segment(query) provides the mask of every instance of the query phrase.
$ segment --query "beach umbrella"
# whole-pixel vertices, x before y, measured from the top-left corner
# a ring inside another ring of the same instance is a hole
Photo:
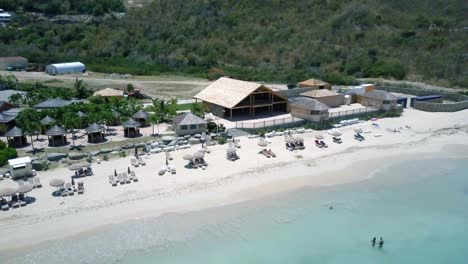
[[[262,147],[266,147],[268,144],[264,139],[260,139],[258,143],[258,146]]]
[[[195,158],[203,158],[205,154],[202,152],[198,151],[194,153],[193,156]]]
[[[27,184],[20,186],[17,188],[17,192],[21,194],[24,194],[30,192],[34,187],[34,186],[30,184]]]
[[[234,147],[230,147],[228,148],[227,149],[227,153],[235,153],[236,152],[236,148]]]
[[[298,136],[294,136],[295,141],[298,142],[303,142],[304,140],[302,137]]]
[[[1,189],[0,190],[0,194],[1,194],[0,196],[11,196],[17,193],[17,188],[10,187],[6,187]]]
[[[286,143],[294,143],[294,139],[290,137],[286,137],[285,140]]]
[[[51,186],[55,187],[59,187],[63,185],[64,185],[65,181],[63,179],[55,178],[56,179],[52,179],[49,183]]]
[[[363,132],[362,128],[356,128],[355,127],[354,132],[358,133],[362,133]]]
[[[342,135],[342,132],[335,130],[331,132],[331,135],[337,137]]]
[[[90,166],[91,164],[86,162],[83,162],[79,163],[73,164],[69,166],[69,169],[73,171],[79,170],[81,168]]]
[[[315,138],[319,140],[325,139],[323,138],[325,137],[321,134],[315,134]]]
[[[187,161],[193,160],[194,156],[193,158],[193,155],[189,154],[185,154],[183,157],[184,160],[189,160]]]

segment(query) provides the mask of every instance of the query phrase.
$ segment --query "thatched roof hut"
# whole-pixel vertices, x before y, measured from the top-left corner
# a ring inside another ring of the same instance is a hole
[[[140,123],[132,119],[128,119],[128,120],[122,123],[122,125],[124,129],[124,136],[127,137],[136,137],[140,135],[139,128],[141,125]]]
[[[41,125],[48,126],[46,125],[50,125],[56,121],[56,120],[47,115],[47,116],[40,120]]]
[[[95,143],[104,141],[104,128],[102,125],[95,123],[91,124],[86,128],[86,130],[88,138],[88,142]]]
[[[53,146],[59,145],[63,145],[67,143],[66,134],[66,133],[65,129],[59,126],[55,125],[48,130],[46,132],[46,136],[47,134],[49,140],[49,144]]]
[[[6,133],[5,135],[7,139],[8,145],[11,147],[22,147],[27,144],[27,140],[25,135],[24,134],[22,129],[15,126]]]

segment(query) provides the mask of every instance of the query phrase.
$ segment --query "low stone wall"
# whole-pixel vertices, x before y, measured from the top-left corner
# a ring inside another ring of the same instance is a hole
[[[456,93],[452,93],[441,91],[432,91],[414,88],[408,87],[377,86],[379,87],[375,87],[380,90],[384,90],[389,92],[404,93],[419,96],[438,94],[442,95],[445,100],[453,101],[455,103],[442,103],[423,101],[415,101],[413,107],[414,108],[422,111],[435,112],[454,112],[463,110],[468,108],[468,96]]]

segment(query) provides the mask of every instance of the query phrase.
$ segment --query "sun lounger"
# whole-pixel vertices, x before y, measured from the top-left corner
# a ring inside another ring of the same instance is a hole
[[[322,148],[323,147],[321,143],[317,140],[315,140],[315,145],[320,148]]]
[[[42,186],[41,181],[40,183],[40,178],[36,176],[35,178],[34,176],[34,186],[37,188],[41,188]]]
[[[109,183],[113,186],[117,186],[117,181],[116,181],[114,176],[113,175],[109,175]]]
[[[137,182],[138,181],[138,177],[136,175],[135,171],[131,171],[130,174],[130,176],[134,182]]]
[[[175,164],[171,164],[169,168],[169,169],[171,173],[172,174],[176,174],[176,169]]]
[[[24,194],[19,194],[18,196],[18,200],[20,201],[18,201],[21,207],[23,207],[27,205],[26,199]]]
[[[166,165],[165,167],[164,165],[163,168],[162,166],[158,172],[158,175],[162,176],[163,175],[166,173],[167,169]]]
[[[132,158],[131,161],[132,166],[137,167],[140,165],[138,160],[134,158]]]
[[[126,183],[125,179],[124,179],[122,174],[118,173],[120,174],[117,174],[117,178],[120,184],[122,185]]]
[[[328,145],[323,141],[318,142],[323,146],[321,147],[328,148]]]
[[[171,155],[169,152],[165,152],[166,158],[169,160],[173,160],[172,156]]]
[[[132,182],[130,178],[129,178],[127,173],[125,172],[122,174],[123,178],[127,184],[131,183]]]
[[[138,159],[139,164],[143,166],[146,166],[146,162],[144,160],[144,158],[143,160],[140,156]]]
[[[275,158],[276,156],[276,155],[273,151],[269,150],[267,151],[270,156]]]
[[[9,206],[5,199],[2,199],[1,202],[1,210],[5,211],[9,210]]]
[[[84,186],[83,182],[78,182],[78,194],[83,194],[84,192]]]
[[[69,197],[70,196],[74,195],[74,190],[71,184],[72,183],[67,183],[66,182],[65,187],[68,192]]]
[[[261,154],[268,158],[272,157],[271,156],[266,149],[262,149],[264,150],[259,151],[259,154]]]
[[[69,193],[68,192],[65,188],[65,187],[62,186],[59,190],[61,194],[62,197],[64,197],[68,196]]]

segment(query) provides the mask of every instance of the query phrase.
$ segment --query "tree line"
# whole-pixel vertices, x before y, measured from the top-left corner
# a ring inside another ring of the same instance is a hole
[[[27,12],[33,12],[44,13],[48,15],[67,15],[86,14],[90,14],[99,16],[111,12],[125,12],[125,7],[122,0],[0,0],[0,8],[6,10],[20,13]]]

